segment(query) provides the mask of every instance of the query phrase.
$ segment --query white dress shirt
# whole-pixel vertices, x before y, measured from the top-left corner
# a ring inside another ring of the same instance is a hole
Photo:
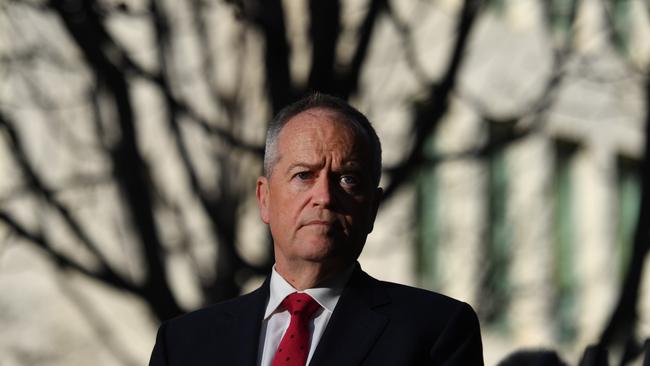
[[[309,329],[311,338],[310,346],[306,364],[309,363],[327,324],[337,304],[341,294],[354,268],[354,264],[348,269],[322,287],[311,288],[303,291],[298,291],[294,288],[273,268],[270,281],[270,294],[267,304],[261,329],[257,366],[271,366],[274,356],[284,334],[290,323],[290,313],[279,306],[286,296],[295,292],[304,292],[311,296],[321,307],[315,314],[310,323]]]

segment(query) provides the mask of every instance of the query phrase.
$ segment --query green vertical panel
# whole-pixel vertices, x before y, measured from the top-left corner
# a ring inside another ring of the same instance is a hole
[[[641,196],[641,192],[638,162],[623,158],[618,158],[618,171],[617,178],[618,194],[617,235],[617,249],[619,253],[620,266],[620,273],[621,279],[625,272],[626,272],[632,250],[634,235],[639,213]]]
[[[573,3],[578,0],[548,0],[549,11],[550,21],[551,25],[556,32],[564,33],[565,34],[569,32],[571,25],[571,11],[574,5]]]
[[[504,0],[487,0],[486,4],[490,7],[489,8],[498,12],[501,13],[503,12],[506,5],[506,1]]]
[[[572,41],[573,32],[571,30],[574,20],[572,12],[573,12],[577,0],[543,0],[547,11],[548,21],[551,32],[561,44],[570,44]]]
[[[563,142],[557,142],[555,151],[554,202],[554,273],[555,294],[554,311],[556,323],[556,335],[560,341],[571,341],[576,334],[576,279],[574,269],[575,257],[575,227],[573,202],[574,198],[574,190],[571,168],[576,149],[576,145]]]
[[[627,53],[630,38],[631,22],[630,10],[631,12],[630,0],[610,0],[612,6],[611,13],[615,36],[613,39],[614,44],[621,53]]]
[[[420,282],[423,287],[431,289],[435,289],[437,285],[437,240],[438,236],[437,229],[437,221],[438,203],[437,198],[438,184],[435,164],[428,164],[423,166],[418,177],[417,188],[417,225],[418,229],[417,242],[418,253],[417,262]],[[433,159],[435,155],[435,145],[432,137],[428,142],[425,148],[425,157]]]
[[[507,331],[507,315],[506,311],[510,300],[510,288],[509,273],[511,249],[511,238],[509,226],[507,219],[508,185],[508,173],[505,148],[498,148],[490,154],[487,161],[488,175],[488,181],[486,194],[488,199],[487,226],[487,234],[484,246],[485,269],[483,280],[481,303],[478,309],[483,319],[492,326]],[[501,134],[507,133],[508,126],[490,125],[490,139],[495,140],[500,139]]]

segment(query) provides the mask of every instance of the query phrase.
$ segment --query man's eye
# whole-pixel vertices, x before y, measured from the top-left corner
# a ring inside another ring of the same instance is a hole
[[[312,176],[311,172],[305,171],[303,172],[299,172],[294,175],[294,177],[299,179],[300,180],[307,180],[311,178]]]
[[[359,180],[357,176],[351,175],[342,175],[340,178],[340,182],[343,186],[348,187],[355,187],[359,185]]]

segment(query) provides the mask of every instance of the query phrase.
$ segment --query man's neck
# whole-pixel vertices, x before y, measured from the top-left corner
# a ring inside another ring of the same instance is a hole
[[[298,265],[289,265],[286,263],[276,262],[275,269],[286,281],[298,291],[302,291],[306,289],[317,287],[328,281],[339,274],[343,273],[351,265],[345,266],[336,266],[338,267],[329,266],[319,263],[309,263]]]

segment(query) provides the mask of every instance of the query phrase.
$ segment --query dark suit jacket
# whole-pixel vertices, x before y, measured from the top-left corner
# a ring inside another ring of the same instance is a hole
[[[460,365],[464,366],[483,365],[481,340],[478,319],[469,305],[439,294],[402,285],[375,280],[357,266],[334,311],[310,362],[310,366],[328,365],[333,366],[356,365]],[[262,320],[269,291],[269,279],[263,285],[252,293],[196,311],[163,323],[159,329],[149,366],[256,365]]]

